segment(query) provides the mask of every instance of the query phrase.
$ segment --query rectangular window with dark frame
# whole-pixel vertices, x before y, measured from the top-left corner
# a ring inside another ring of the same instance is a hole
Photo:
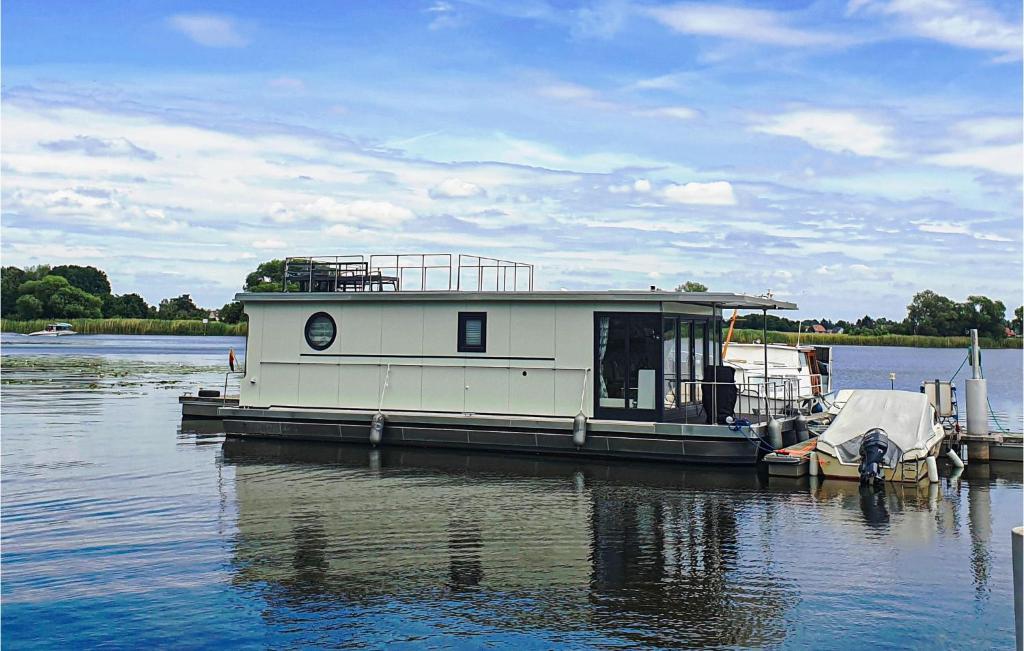
[[[458,312],[458,352],[482,353],[486,351],[486,336],[487,314],[483,312]]]

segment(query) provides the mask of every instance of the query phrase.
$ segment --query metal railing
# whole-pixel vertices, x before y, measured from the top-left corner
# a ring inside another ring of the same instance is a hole
[[[462,290],[464,285],[463,280],[464,272],[475,272],[476,291],[490,291],[491,285],[489,279],[493,274],[494,282],[494,291],[519,291],[519,278],[524,275],[525,291],[533,291],[533,265],[500,259],[460,254],[458,258],[457,289]],[[511,286],[508,284],[511,278]],[[473,282],[471,277],[468,281]]]
[[[534,266],[526,263],[481,256],[459,254],[453,266],[453,253],[415,253],[411,254],[373,254],[367,259],[364,255],[290,257],[285,259],[282,291],[316,292],[387,291],[451,291],[454,286],[457,291],[490,291],[503,292],[532,291]]]
[[[387,272],[397,279],[397,289],[406,291],[451,290],[451,280],[452,254],[379,254],[371,255],[369,265],[371,270],[376,271],[382,274]],[[419,286],[405,282],[411,272],[418,272],[419,278]],[[436,287],[429,282],[432,275],[440,281]],[[444,270],[443,276],[438,272]]]
[[[713,388],[720,385],[735,387],[737,393],[734,408],[736,417],[766,423],[770,418],[792,416],[798,413],[799,401],[797,378],[769,378],[767,383],[760,377],[757,381],[745,382],[718,382],[711,380],[688,380],[666,379],[665,396],[665,410],[677,410],[678,417],[685,421],[706,419],[708,415],[703,407],[710,405],[714,421],[718,413],[718,392]],[[709,405],[704,404],[704,391],[710,389]],[[691,417],[690,411],[696,412]]]

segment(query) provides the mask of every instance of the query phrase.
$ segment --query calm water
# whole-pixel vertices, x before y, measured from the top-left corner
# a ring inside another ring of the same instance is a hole
[[[2,642],[14,649],[68,646],[282,647],[686,647],[1007,648],[1013,643],[1009,528],[1022,523],[1022,469],[1016,464],[971,465],[966,474],[931,488],[889,487],[883,494],[863,496],[849,483],[770,479],[751,470],[615,463],[340,446],[225,441],[216,424],[180,421],[176,396],[184,390],[222,384],[226,349],[245,345],[235,338],[81,337],[38,344],[5,335],[2,362]],[[839,386],[887,386],[889,370],[906,389],[926,377],[948,378],[962,359],[959,351],[908,349],[838,348]],[[1020,429],[1021,351],[991,351],[984,357],[994,408]]]

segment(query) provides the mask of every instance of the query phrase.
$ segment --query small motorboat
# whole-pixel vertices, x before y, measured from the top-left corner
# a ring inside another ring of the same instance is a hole
[[[924,393],[889,390],[853,390],[848,392],[832,423],[816,440],[816,455],[822,475],[832,478],[858,480],[863,484],[876,484],[884,481],[917,482],[928,476],[928,458],[936,456],[943,441],[944,431],[934,408]]]
[[[79,334],[73,330],[72,324],[64,322],[59,322],[57,323],[49,324],[42,330],[29,333],[29,336],[60,336],[74,335]]]

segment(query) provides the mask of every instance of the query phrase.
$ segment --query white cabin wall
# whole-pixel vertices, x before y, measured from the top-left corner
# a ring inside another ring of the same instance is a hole
[[[592,415],[594,311],[657,312],[662,308],[658,303],[612,303],[493,301],[408,301],[403,303],[362,301],[308,301],[254,302],[246,306],[250,327],[246,380],[241,384],[243,406],[292,406],[376,410],[387,378],[382,404],[385,410],[405,410],[567,416],[578,414],[582,393],[584,413]],[[457,352],[458,312],[487,312],[487,350],[483,354]],[[315,351],[306,344],[303,331],[307,319],[319,310],[331,314],[339,331],[333,344],[324,351]]]
[[[256,304],[244,305],[244,311],[247,316],[247,332],[244,365],[245,373],[240,381],[239,391],[241,404],[258,404],[259,385],[249,381],[258,378],[260,366],[259,361],[262,357],[262,335],[263,311],[261,306]]]

